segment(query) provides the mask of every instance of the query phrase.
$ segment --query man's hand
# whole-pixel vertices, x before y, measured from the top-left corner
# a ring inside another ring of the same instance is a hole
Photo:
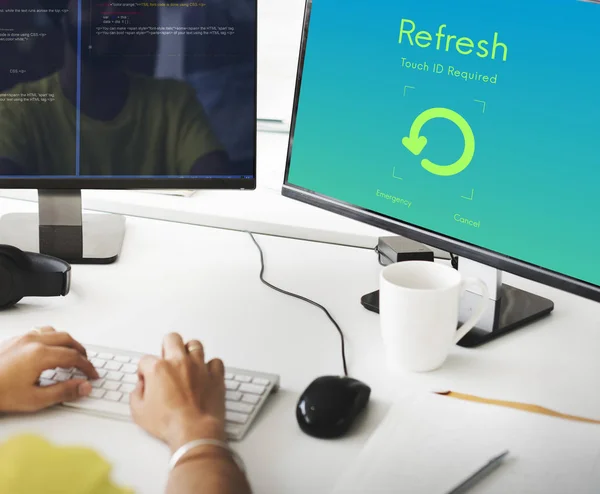
[[[221,360],[215,359],[206,364],[202,344],[195,339],[185,344],[179,334],[168,334],[163,341],[162,359],[149,356],[142,358],[138,366],[138,384],[131,396],[132,415],[136,423],[151,434],[167,443],[173,452],[190,440],[205,438],[225,440],[225,397],[224,366]]]
[[[91,384],[84,379],[74,379],[44,387],[37,385],[40,374],[45,370],[58,367],[65,368],[75,367],[91,379],[98,379],[97,372],[87,358],[85,349],[69,335],[63,332],[57,332],[52,328],[46,327],[8,341],[0,349],[0,412],[27,412],[36,411],[66,401],[72,401],[82,396],[87,396],[91,390]]]

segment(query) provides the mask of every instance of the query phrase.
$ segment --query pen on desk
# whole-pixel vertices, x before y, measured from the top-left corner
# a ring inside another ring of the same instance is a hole
[[[492,459],[468,478],[455,488],[448,492],[448,494],[461,494],[465,492],[475,484],[481,480],[499,466],[502,460],[508,455],[509,451],[507,450]]]

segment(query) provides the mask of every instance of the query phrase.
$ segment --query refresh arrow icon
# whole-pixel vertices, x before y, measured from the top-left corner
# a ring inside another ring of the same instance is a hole
[[[457,161],[449,165],[439,165],[434,163],[427,159],[423,159],[421,162],[422,167],[430,173],[441,176],[453,176],[465,170],[472,160],[475,152],[475,138],[472,130],[469,124],[461,115],[454,111],[446,108],[431,108],[421,113],[414,121],[410,129],[409,136],[402,139],[402,143],[414,156],[419,156],[427,145],[428,141],[426,137],[419,135],[424,125],[431,120],[438,118],[443,118],[452,122],[461,130],[465,142],[463,154]]]

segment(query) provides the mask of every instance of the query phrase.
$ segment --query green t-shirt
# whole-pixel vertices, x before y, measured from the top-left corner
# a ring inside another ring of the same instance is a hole
[[[177,80],[157,79],[135,74],[128,74],[130,78],[128,98],[121,112],[111,121],[94,120],[80,113],[80,175],[127,175],[136,176],[169,175],[189,175],[192,167],[197,160],[210,153],[222,149],[211,128],[204,110],[191,87]],[[21,166],[27,175],[76,175],[76,109],[64,95],[60,85],[59,74],[55,74],[34,82],[23,83],[0,95],[0,158],[6,158]],[[31,96],[47,98],[47,101],[31,101]]]

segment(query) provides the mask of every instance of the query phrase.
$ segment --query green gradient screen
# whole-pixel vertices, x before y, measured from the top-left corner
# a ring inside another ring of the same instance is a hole
[[[313,3],[287,183],[600,286],[600,264],[595,260],[600,237],[597,218],[600,202],[600,4],[578,0],[506,0],[498,2],[430,0],[371,0],[367,3],[320,0]]]

